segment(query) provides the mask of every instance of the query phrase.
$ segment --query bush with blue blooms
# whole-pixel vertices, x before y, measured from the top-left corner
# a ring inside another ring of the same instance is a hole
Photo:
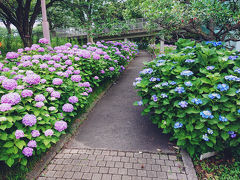
[[[154,60],[145,64],[145,68],[140,73],[134,84],[138,90],[138,94],[143,100],[133,103],[137,105],[141,104],[144,108],[142,115],[149,114],[154,124],[157,124],[159,128],[163,129],[163,132],[172,134],[171,140],[176,140],[177,145],[187,150],[191,155],[203,153],[211,151],[221,151],[227,148],[239,146],[240,140],[240,74],[240,59],[239,52],[235,51],[230,51],[223,48],[223,43],[219,42],[211,42],[197,43],[193,41],[180,39],[176,44],[177,48],[174,52],[167,54],[162,54]]]

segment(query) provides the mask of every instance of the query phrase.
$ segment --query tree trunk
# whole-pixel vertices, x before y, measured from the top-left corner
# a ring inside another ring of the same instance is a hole
[[[11,35],[12,33],[11,27],[9,26],[11,26],[11,22],[8,20],[4,21],[3,22],[3,23],[5,26],[8,32],[8,35]]]
[[[24,47],[31,47],[33,43],[32,38],[32,32],[26,32],[26,29],[25,30],[25,31],[24,31],[20,29],[18,29],[18,31],[23,42]],[[31,31],[30,29],[29,31]]]

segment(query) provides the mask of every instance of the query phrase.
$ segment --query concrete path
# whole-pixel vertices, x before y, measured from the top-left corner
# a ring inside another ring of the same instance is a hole
[[[76,135],[66,146],[51,162],[38,179],[81,179],[124,180],[129,180],[176,179],[189,179],[185,169],[184,163],[182,163],[182,158],[177,156],[169,143],[169,139],[167,135],[163,135],[158,127],[153,125],[147,116],[141,116],[142,107],[133,107],[133,101],[140,100],[132,84],[143,66],[143,62],[151,60],[150,55],[144,51],[141,51],[138,57],[131,63],[127,69],[121,76],[119,80],[111,87],[103,98],[97,103],[92,112],[89,113],[88,118],[79,129]],[[159,150],[162,153],[159,155]]]

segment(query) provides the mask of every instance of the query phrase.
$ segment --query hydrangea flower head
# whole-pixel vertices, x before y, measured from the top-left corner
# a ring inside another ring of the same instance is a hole
[[[201,114],[202,118],[209,119],[213,119],[214,116],[212,115],[211,111],[207,110],[200,112],[200,116]]]
[[[46,136],[52,136],[54,134],[53,130],[49,129],[45,131],[44,134]]]
[[[219,118],[220,121],[223,122],[227,122],[229,120],[225,117],[220,115]]]
[[[61,85],[63,82],[63,80],[59,78],[54,78],[52,82],[54,86],[55,85]]]
[[[31,85],[35,85],[40,83],[41,77],[39,75],[35,74],[28,74],[24,79],[24,81]]]
[[[72,96],[70,97],[69,97],[68,101],[73,104],[78,102],[78,98],[76,96]]]
[[[177,121],[174,125],[174,128],[177,129],[182,127],[184,125],[182,123],[178,122]]]
[[[191,87],[192,85],[191,81],[188,81],[184,83],[186,86]]]
[[[8,90],[12,90],[16,89],[16,88],[18,85],[16,80],[12,79],[6,79],[2,81],[2,85],[4,89]]]
[[[210,94],[207,96],[211,99],[216,99],[214,98],[220,99],[221,97],[221,95],[217,93],[213,93],[211,94]]]
[[[26,97],[31,97],[33,95],[33,91],[32,90],[28,90],[26,89],[22,91],[21,96],[25,98]]]
[[[10,93],[3,95],[1,98],[1,103],[7,103],[13,105],[14,105],[18,104],[21,100],[21,98],[19,94],[17,93]]]
[[[176,85],[176,82],[174,81],[172,81],[168,84],[172,85]]]
[[[184,93],[185,91],[184,87],[177,87],[173,90],[176,92],[180,94]]]
[[[66,104],[64,104],[62,108],[63,111],[66,112],[72,112],[74,109],[73,105],[68,103]]]
[[[161,96],[163,98],[167,98],[169,96],[164,93],[162,93]]]
[[[24,132],[21,130],[16,130],[15,135],[16,139],[20,139],[20,138],[24,137]]]
[[[205,133],[202,137],[203,140],[208,141],[209,141],[208,135],[206,134]]]
[[[209,128],[207,130],[208,134],[213,134],[213,130]]]
[[[160,85],[162,86],[165,87],[163,86],[168,86],[169,85],[168,82],[164,82]]]
[[[152,98],[155,103],[158,99],[156,95],[152,95]]]
[[[187,63],[192,63],[196,61],[192,59],[188,59],[184,61]]]
[[[52,93],[51,91],[51,97],[58,98],[62,97],[61,96],[61,93],[57,91],[53,91]]]
[[[31,135],[33,136],[31,137],[36,137],[40,136],[40,132],[37,130],[32,130]]]
[[[226,84],[218,84],[217,87],[218,90],[223,91],[227,91],[229,88],[230,87]]]
[[[36,95],[34,99],[36,100],[34,101],[41,102],[45,101],[45,96],[42,94],[38,94],[40,95]]]
[[[72,77],[71,75],[71,80],[74,82],[80,82],[82,78],[81,77],[80,75],[73,75]]]
[[[67,123],[64,121],[56,121],[55,125],[55,129],[60,132],[65,130],[67,127]]]
[[[185,108],[189,105],[188,104],[186,101],[180,101],[179,104],[180,107]]]
[[[22,152],[26,157],[29,157],[33,155],[33,149],[29,147],[25,147]]]
[[[11,110],[12,108],[11,104],[5,103],[1,104],[0,105],[0,110],[1,112],[5,112]]]
[[[191,102],[197,105],[202,104],[202,100],[200,99],[195,98],[191,100]]]
[[[48,39],[44,38],[41,38],[41,40],[40,38],[38,42],[41,44],[48,44],[49,43]]]
[[[143,104],[142,100],[137,102],[138,106],[142,106]]]
[[[110,72],[111,71],[114,71],[115,68],[113,67],[109,67]]]
[[[237,76],[230,75],[223,77],[226,79],[224,80],[231,81],[238,81],[239,78]]]
[[[35,140],[30,140],[27,145],[27,146],[32,148],[37,147],[37,144]]]
[[[193,72],[189,70],[185,70],[181,72],[181,75],[184,76],[189,76],[193,75]]]
[[[40,108],[44,106],[44,103],[42,102],[38,102],[35,104],[35,108],[36,107]]]
[[[22,122],[25,126],[30,126],[30,127],[36,124],[37,120],[35,115],[31,114],[27,114],[23,117]]]
[[[150,74],[154,71],[153,70],[152,68],[149,68],[145,69],[139,72],[141,74]]]

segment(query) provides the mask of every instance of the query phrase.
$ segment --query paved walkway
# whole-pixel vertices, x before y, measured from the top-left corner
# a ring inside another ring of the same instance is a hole
[[[145,116],[141,116],[141,107],[133,107],[133,102],[139,99],[132,84],[134,80],[143,66],[143,62],[151,60],[150,55],[142,50],[139,56],[132,62],[127,69],[121,76],[119,80],[110,88],[106,94],[97,104],[89,115],[88,118],[79,129],[75,137],[67,144],[65,149],[58,153],[45,170],[41,174],[38,180],[53,179],[79,179],[83,180],[87,179],[112,180],[142,180],[165,179],[175,179],[182,180],[189,179],[186,175],[185,166],[181,160],[181,156],[176,154],[168,140],[168,136],[161,134],[161,130],[152,124],[149,118]]]

